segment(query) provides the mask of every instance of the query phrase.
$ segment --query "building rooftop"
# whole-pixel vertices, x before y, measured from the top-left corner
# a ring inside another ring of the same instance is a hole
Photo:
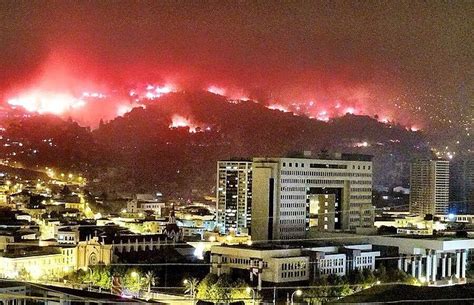
[[[32,257],[32,256],[55,255],[60,254],[61,252],[60,248],[56,247],[46,247],[48,246],[42,247],[33,245],[31,246],[26,246],[22,245],[21,247],[17,247],[13,244],[8,247],[6,252],[1,253],[1,257],[10,258]]]
[[[283,243],[262,243],[254,242],[250,245],[244,243],[240,244],[228,245],[227,244],[219,245],[222,247],[227,247],[254,250],[274,250],[297,249],[305,249],[323,247],[341,247],[355,245],[368,244],[368,242],[364,240],[364,235],[359,239],[337,239],[332,240],[326,239],[319,240],[301,241],[292,241],[290,240]]]
[[[372,161],[373,157],[372,155],[359,154],[339,153],[334,153],[330,154],[326,153],[322,153],[317,155],[313,155],[304,153],[298,153],[294,154],[290,154],[282,158],[302,159],[321,160],[331,160],[354,161],[361,161],[368,162]],[[258,157],[257,160],[274,159],[272,158]]]

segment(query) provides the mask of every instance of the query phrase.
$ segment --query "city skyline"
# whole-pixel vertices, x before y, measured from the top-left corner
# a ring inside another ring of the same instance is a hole
[[[468,305],[474,301],[474,156],[472,134],[474,119],[473,62],[474,6],[472,1],[269,1],[103,1],[69,2],[54,0],[32,2],[7,0],[0,3],[0,304],[134,304],[155,303],[175,305],[230,304],[302,305],[436,302]]]

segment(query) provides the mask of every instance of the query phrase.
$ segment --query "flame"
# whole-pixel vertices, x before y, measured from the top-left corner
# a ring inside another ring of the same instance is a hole
[[[196,132],[196,127],[190,120],[183,117],[184,116],[177,115],[173,115],[172,118],[172,122],[169,127],[170,128],[174,128],[187,127],[189,128],[189,132],[194,133]]]
[[[152,85],[148,85],[146,88],[147,92],[146,90],[145,97],[148,99],[155,99],[160,97],[163,95],[176,91],[175,87],[171,85],[157,86]],[[129,95],[132,96],[136,95],[136,92],[132,90]]]
[[[267,108],[273,110],[277,110],[285,112],[289,112],[289,109],[286,107],[282,105],[278,104],[272,104],[267,107]]]
[[[138,107],[145,108],[145,105],[139,104],[122,104],[124,105],[119,105],[117,108],[117,113],[116,111],[117,116],[122,116],[129,112],[133,109]]]
[[[214,86],[209,86],[207,89],[208,92],[219,95],[224,96],[226,95],[226,90],[223,88],[219,87],[212,85]]]
[[[354,114],[356,113],[356,109],[355,109],[352,107],[348,107],[345,109],[345,113],[348,114]]]
[[[61,115],[72,109],[80,108],[85,106],[86,102],[67,93],[57,93],[46,91],[36,90],[32,90],[9,100],[8,99],[8,104],[12,106],[25,108],[24,109],[29,112],[36,112],[42,114],[48,113],[50,114]]]

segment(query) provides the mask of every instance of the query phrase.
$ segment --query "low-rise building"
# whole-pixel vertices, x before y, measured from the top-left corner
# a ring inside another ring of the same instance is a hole
[[[367,239],[373,244],[386,249],[397,248],[399,253],[398,264],[398,268],[410,274],[421,282],[431,285],[447,285],[466,282],[466,276],[468,261],[469,251],[474,249],[474,239],[433,238],[419,237],[407,237],[372,236]]]
[[[75,227],[64,227],[58,229],[56,237],[58,244],[62,244],[75,245],[79,242],[79,230]]]
[[[433,235],[433,231],[441,231],[446,230],[447,227],[445,223],[443,223],[439,217],[413,215],[399,215],[397,216],[387,216],[377,217],[374,223],[375,226],[379,228],[383,226],[396,228],[398,234],[413,235]]]
[[[262,286],[262,282],[268,282],[273,284],[306,281],[331,274],[344,275],[353,270],[366,269],[375,270],[375,258],[380,256],[380,252],[372,250],[372,246],[368,244],[345,246],[327,246],[309,245],[302,247],[295,247],[270,244],[260,244],[249,246],[238,245],[234,246],[215,246],[211,248],[211,272],[218,275],[230,273],[234,270],[240,270],[247,271],[251,280],[256,280],[259,290]]]
[[[76,269],[76,249],[73,247],[30,247],[26,248],[16,248],[10,251],[4,252],[0,258],[0,275],[5,278],[13,278],[24,277],[33,279],[48,278],[57,278],[75,269]]]
[[[132,213],[143,213],[147,211],[151,212],[156,215],[161,216],[162,214],[162,210],[167,205],[164,203],[159,201],[157,196],[150,194],[136,194],[133,199],[127,202],[127,212]]]

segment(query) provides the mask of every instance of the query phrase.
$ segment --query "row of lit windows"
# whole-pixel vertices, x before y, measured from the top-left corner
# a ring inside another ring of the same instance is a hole
[[[350,181],[352,185],[360,184],[363,185],[372,185],[372,181],[370,180],[352,180]]]
[[[351,188],[350,191],[353,192],[372,192],[372,188]]]
[[[362,173],[340,172],[327,172],[305,171],[286,171],[284,170],[280,172],[283,175],[291,175],[306,176],[310,176],[331,177],[372,177],[372,173]]]
[[[343,266],[344,264],[344,260],[343,258],[340,258],[336,259],[321,259],[320,262],[320,266],[321,268],[330,267]]]
[[[306,271],[292,271],[290,272],[282,272],[281,277],[284,278],[302,277],[306,276]]]
[[[298,232],[305,231],[305,227],[303,226],[299,226],[297,227],[280,227],[280,232],[290,233],[293,232]]]
[[[280,219],[280,224],[300,224],[305,223],[305,219],[288,219],[284,220]]]
[[[355,261],[357,265],[364,264],[364,265],[368,264],[372,264],[373,260],[373,257],[369,256],[363,256],[361,257],[356,257]]]
[[[222,259],[222,262],[225,263],[237,264],[246,265],[257,267],[258,267],[258,261],[253,261],[250,259],[243,258],[225,257],[225,255]],[[267,268],[268,266],[268,262],[263,262],[263,268]]]
[[[351,194],[350,199],[371,199],[372,197],[372,195],[352,195]]]
[[[348,165],[344,164],[340,164],[320,163],[311,163],[309,164],[310,168],[322,168],[341,169],[347,169]],[[299,166],[303,168],[305,167],[305,163],[300,163],[294,162],[296,163],[288,162],[288,167],[299,167]],[[357,169],[371,169],[371,165],[359,165],[361,164],[357,165]],[[283,162],[283,167],[287,166],[287,162]],[[352,169],[356,169],[356,165],[352,165]]]
[[[306,203],[281,203],[280,206],[282,208],[304,208],[306,207]]]
[[[283,192],[284,191],[288,192],[291,191],[305,191],[308,189],[305,187],[281,187],[281,191]]]
[[[302,184],[306,183],[306,179],[281,179],[281,183],[297,183]]]
[[[281,195],[280,199],[286,199],[299,200],[306,199],[306,195]]]
[[[337,267],[339,268],[334,268],[322,269],[321,268],[320,273],[324,275],[328,274],[343,273],[344,271],[344,267]]]
[[[280,216],[302,216],[306,215],[306,211],[282,211],[281,213],[280,211]]]
[[[307,178],[306,183],[311,184],[344,184],[344,180],[330,180],[312,179],[308,179]]]
[[[290,263],[283,263],[281,266],[281,270],[290,270],[305,269],[306,267],[306,262],[294,262]]]

